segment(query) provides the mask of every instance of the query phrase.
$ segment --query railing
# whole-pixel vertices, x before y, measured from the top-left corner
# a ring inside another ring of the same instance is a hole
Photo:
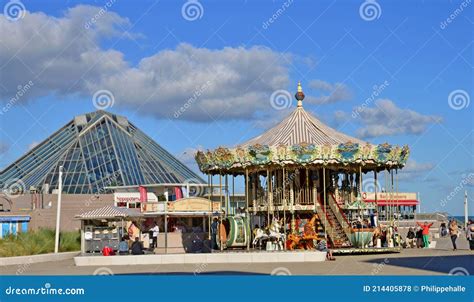
[[[320,217],[325,216],[326,219],[320,219],[323,223],[327,235],[328,235],[333,239],[334,239],[335,229],[334,223],[332,222],[327,213],[326,209],[323,208],[323,204],[319,198],[317,198],[316,206],[315,211],[316,209],[316,212]]]
[[[347,218],[338,204],[335,196],[334,193],[330,193],[330,195],[333,199],[333,202],[328,202],[330,207],[334,214],[337,220],[338,220],[342,227],[346,236],[350,240],[351,233],[352,227],[349,222]]]

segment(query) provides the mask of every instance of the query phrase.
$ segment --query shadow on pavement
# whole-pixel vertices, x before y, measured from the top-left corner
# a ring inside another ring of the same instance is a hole
[[[114,275],[125,275],[123,276],[130,275],[166,275],[185,276],[189,276],[196,275],[194,276],[205,275],[268,275],[270,274],[256,273],[249,272],[229,271],[213,271],[209,272],[160,272],[156,272],[134,273],[125,273],[121,274],[119,273]]]
[[[448,274],[451,272],[453,274],[457,273],[466,274],[462,272],[467,271],[470,275],[474,275],[474,255],[455,255],[451,256],[432,256],[412,257],[390,258],[384,258],[382,257],[365,261],[366,263],[380,264],[385,263],[385,265],[403,267]]]

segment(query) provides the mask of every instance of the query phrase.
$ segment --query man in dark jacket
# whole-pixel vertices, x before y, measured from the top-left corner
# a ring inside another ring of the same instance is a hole
[[[139,241],[139,239],[140,238],[136,237],[134,242],[132,243],[131,247],[131,251],[132,255],[139,255],[144,254],[144,250],[143,243]]]

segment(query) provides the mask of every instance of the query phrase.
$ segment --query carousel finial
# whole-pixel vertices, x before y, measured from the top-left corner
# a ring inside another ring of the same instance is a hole
[[[297,87],[297,93],[295,94],[295,98],[296,98],[298,102],[297,103],[297,107],[302,107],[302,102],[305,96],[302,89],[301,83],[299,80]]]

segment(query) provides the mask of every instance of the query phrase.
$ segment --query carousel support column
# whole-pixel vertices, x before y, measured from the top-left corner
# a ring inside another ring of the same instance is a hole
[[[362,176],[362,166],[363,165],[359,166],[359,197],[360,201],[359,205],[361,205],[363,201],[362,198]],[[361,221],[362,223],[363,219],[362,210],[360,210],[359,216],[360,214]]]
[[[233,200],[234,204],[235,205],[237,206],[237,204],[235,200],[235,177],[233,173],[232,176],[232,197],[230,201],[231,203]],[[248,205],[247,206],[248,208]]]
[[[209,189],[211,185],[211,189],[212,191],[212,186],[211,177],[209,173],[208,175],[208,192],[209,206],[210,214],[208,218],[208,238],[211,243],[211,251],[212,249],[211,225],[211,222],[213,209],[212,206],[212,199],[210,194],[211,194]]]
[[[323,207],[324,217],[324,227],[325,225],[324,232],[325,239],[327,242],[327,232],[326,228],[328,221],[327,223],[326,208],[326,169],[327,168],[323,167],[323,203],[324,209]]]
[[[259,177],[257,172],[256,171],[253,178],[252,176],[252,203],[254,214],[256,213],[257,205],[257,195],[258,177]]]
[[[249,232],[246,237],[247,237],[247,251],[251,250],[250,249],[250,242],[252,238],[251,235],[252,232],[250,228],[250,223],[249,204],[249,175],[247,167],[245,170],[245,186],[246,206],[246,224],[247,224],[246,228]]]
[[[291,219],[291,230],[292,234],[294,234],[296,230],[295,227],[294,206],[294,171],[290,180],[290,206],[290,211],[292,216]]]
[[[284,229],[284,233],[286,237],[287,229],[286,214],[287,206],[286,208],[287,203],[286,194],[286,170],[287,169],[283,168],[282,173],[282,181],[283,195],[282,193],[283,211]],[[284,249],[286,250],[286,242],[284,245]]]
[[[309,174],[308,167],[305,168],[306,172],[306,176],[305,189],[305,204],[309,204],[310,189],[309,188]]]
[[[394,173],[393,168],[390,173],[391,181],[391,202],[393,207],[394,215],[394,223],[395,223],[397,212],[398,211],[396,207],[395,197],[394,192]]]
[[[267,192],[267,199],[266,203],[267,209],[267,227],[271,226],[270,225],[270,191],[271,193],[270,186],[270,171],[271,170],[267,169],[267,184],[266,188]]]
[[[225,206],[227,215],[230,215],[229,196],[228,177],[228,176],[226,173],[225,178]]]
[[[397,226],[398,228],[400,224],[401,210],[399,199],[398,184],[398,168],[396,168],[395,171],[395,194],[397,211],[398,215],[397,220]]]
[[[223,195],[222,186],[222,175],[220,171],[219,172],[219,193],[220,205],[222,209],[222,204],[223,198],[222,193]],[[228,214],[226,211],[226,216]],[[228,211],[227,210],[227,209],[224,210]],[[225,206],[223,207],[225,208]]]
[[[317,201],[317,193],[316,182],[314,181],[315,177],[316,176],[312,175],[313,180],[312,185],[312,196],[314,208],[313,212],[316,213]],[[312,170],[312,173],[315,173],[315,170]]]
[[[376,212],[378,213],[377,196],[377,188],[378,190],[377,185],[378,187],[377,178],[377,171],[375,168],[374,173],[374,192],[375,208]]]

